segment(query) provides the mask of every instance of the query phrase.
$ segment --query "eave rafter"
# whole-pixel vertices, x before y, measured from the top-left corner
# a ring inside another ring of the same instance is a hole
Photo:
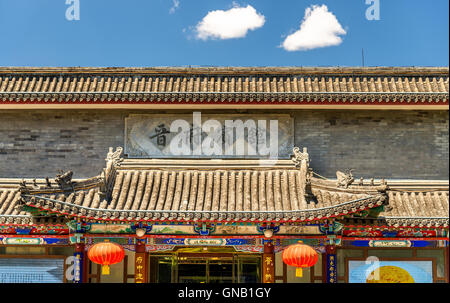
[[[140,91],[119,93],[110,92],[0,92],[0,100],[5,104],[15,104],[41,102],[44,104],[59,103],[69,104],[75,102],[89,102],[94,105],[97,102],[118,102],[130,104],[142,102],[149,102],[159,104],[177,104],[202,102],[205,101],[212,105],[216,103],[223,104],[250,103],[259,104],[263,103],[280,104],[306,104],[313,103],[350,105],[354,103],[366,105],[373,104],[386,104],[386,103],[414,105],[444,105],[449,104],[449,93],[422,92],[404,92],[400,93],[386,92],[298,92],[294,93],[278,92],[161,92],[141,92]]]
[[[51,213],[55,213],[66,216],[79,218],[87,220],[121,222],[130,222],[143,221],[147,222],[160,221],[206,222],[248,222],[263,223],[270,222],[274,223],[297,222],[311,222],[329,219],[340,218],[374,208],[384,204],[386,199],[384,195],[370,196],[333,206],[308,210],[256,211],[193,211],[171,210],[124,210],[96,209],[39,196],[23,195],[24,199],[23,203],[27,206]],[[239,219],[233,219],[236,214],[241,215]]]
[[[403,227],[420,228],[449,228],[449,217],[385,217],[380,220],[385,223],[385,226],[397,228]]]

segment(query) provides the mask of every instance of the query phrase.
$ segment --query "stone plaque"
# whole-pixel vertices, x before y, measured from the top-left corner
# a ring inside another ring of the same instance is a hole
[[[293,119],[288,115],[250,115],[232,114],[228,115],[218,114],[202,114],[198,111],[192,114],[174,115],[153,115],[135,114],[128,116],[125,120],[125,153],[130,158],[241,158],[264,159],[289,159],[294,145]]]

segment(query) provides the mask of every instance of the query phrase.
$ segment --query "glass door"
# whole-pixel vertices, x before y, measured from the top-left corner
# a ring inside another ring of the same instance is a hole
[[[237,256],[237,263],[236,261],[237,269],[237,283],[260,283],[261,281],[260,271],[261,265],[261,257],[257,256]]]
[[[234,279],[233,260],[232,256],[228,257],[210,257],[206,256],[192,257],[186,257],[180,256],[178,259],[177,273],[178,283],[232,283]]]
[[[177,272],[178,276],[178,283],[207,283],[208,281],[207,272],[208,274],[207,265],[207,260],[203,258],[196,258],[178,257],[178,268]]]
[[[151,281],[161,283],[173,282],[178,283],[259,283],[261,280],[260,275],[261,257],[257,255],[223,254],[216,254],[200,253],[196,254],[190,253],[163,255],[151,257]]]
[[[210,258],[207,260],[208,278],[208,283],[234,283],[234,274],[233,257],[228,258]]]

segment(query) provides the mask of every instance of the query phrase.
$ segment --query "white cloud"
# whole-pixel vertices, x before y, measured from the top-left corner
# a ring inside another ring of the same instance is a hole
[[[173,0],[173,6],[170,8],[169,13],[172,14],[179,8],[180,2],[179,0]]]
[[[305,9],[305,15],[300,26],[300,29],[287,37],[284,41],[282,45],[283,48],[288,51],[308,50],[318,48],[338,45],[342,43],[342,39],[339,35],[345,35],[346,31],[344,30],[334,14],[328,11],[328,7],[325,5],[320,6],[314,5]]]
[[[246,7],[240,7],[234,3],[234,7],[226,11],[220,10],[210,11],[197,25],[195,29],[197,38],[199,39],[206,40],[210,38],[226,39],[239,38],[245,37],[249,30],[255,30],[263,26],[265,22],[265,17],[256,11],[253,7],[249,5]]]

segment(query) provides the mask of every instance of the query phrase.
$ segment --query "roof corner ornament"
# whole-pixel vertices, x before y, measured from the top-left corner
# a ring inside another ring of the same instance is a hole
[[[117,147],[115,152],[113,149],[113,147],[109,147],[109,151],[105,160],[108,162],[111,162],[114,166],[118,166],[123,160],[124,159],[120,157],[123,151],[123,148],[121,147]]]
[[[56,175],[55,180],[56,184],[57,182],[59,186],[61,189],[72,189],[73,191],[73,184],[72,179],[73,175],[73,171],[70,171],[64,172],[61,170],[60,169],[60,173]]]
[[[46,182],[46,186],[49,188],[53,187],[52,186],[51,183],[49,179],[49,177],[45,177]]]
[[[29,192],[29,188],[28,188],[25,180],[23,178],[22,180],[19,184],[19,189],[18,189],[20,193],[25,194]]]
[[[386,192],[389,188],[389,186],[386,180],[384,179],[385,178],[381,179],[380,183],[381,187],[380,191],[382,192]]]
[[[364,184],[364,179],[365,178],[361,177],[358,184],[359,186],[363,186]]]
[[[309,165],[309,155],[307,151],[307,147],[303,148],[303,152],[301,152],[299,147],[294,147],[293,150],[293,155],[292,160],[294,163],[296,168],[299,168],[301,164],[301,163],[304,159]]]
[[[353,169],[348,169],[347,168],[346,173],[339,171],[336,172],[337,178],[337,186],[340,187],[348,188],[348,186],[352,184],[354,182],[354,178],[352,174]]]
[[[124,159],[121,156],[123,151],[123,147],[117,147],[115,151],[114,151],[113,147],[109,147],[109,152],[108,152],[105,160],[106,162],[106,168],[102,172],[101,177],[103,181],[104,186],[102,186],[101,191],[101,197],[104,198],[106,197],[108,201],[109,199],[107,193],[112,189],[115,172],[116,169]]]

